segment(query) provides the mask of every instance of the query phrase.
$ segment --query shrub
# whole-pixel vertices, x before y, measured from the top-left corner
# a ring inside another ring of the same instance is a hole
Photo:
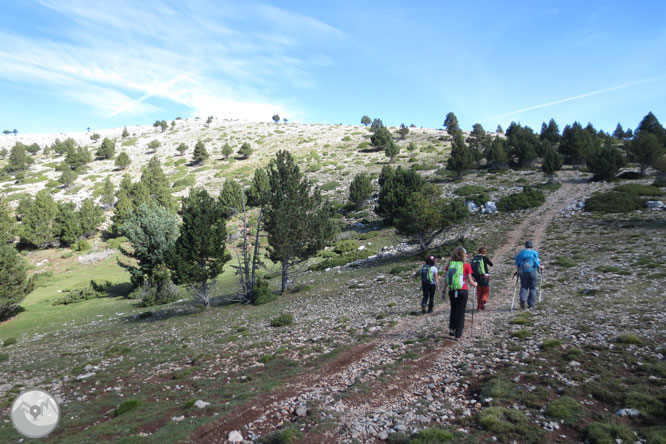
[[[524,339],[530,336],[530,334],[528,330],[523,330],[525,329],[521,330],[515,331],[510,334],[511,337],[520,339]]]
[[[630,194],[638,196],[658,196],[656,197],[664,196],[666,193],[662,190],[657,187],[651,185],[633,184],[623,184],[614,188],[614,192],[615,191],[622,193]]]
[[[516,425],[527,424],[527,419],[523,413],[517,410],[508,409],[496,407],[489,407],[478,414],[477,419],[479,426],[485,430],[496,433],[510,432],[516,428]]]
[[[7,354],[0,353],[0,362],[3,362],[9,360],[9,355]]]
[[[563,358],[567,361],[572,361],[579,358],[583,355],[583,351],[581,349],[577,348],[572,348],[567,351],[567,352]]]
[[[57,299],[51,304],[55,306],[60,305],[67,305],[76,303],[91,299],[98,298],[104,295],[97,291],[90,285],[86,288],[82,289],[78,289],[67,291],[67,294],[64,296]]]
[[[478,194],[483,193],[487,190],[485,187],[477,185],[466,185],[459,187],[455,191],[454,189],[454,194],[461,196],[468,196],[474,194]]]
[[[345,254],[350,253],[356,250],[360,246],[357,240],[351,239],[341,240],[341,241],[337,242],[334,248],[334,252],[340,254]]]
[[[624,344],[643,345],[643,341],[638,337],[634,334],[630,333],[622,333],[624,334],[620,334],[616,339],[616,342],[619,343]]]
[[[135,297],[140,297],[144,307],[167,304],[175,301],[180,298],[180,293],[178,287],[171,282],[171,280],[168,280],[157,285],[150,285],[149,283],[145,283],[137,288],[138,294],[134,291],[133,293]]]
[[[537,189],[525,186],[521,193],[515,193],[500,199],[497,203],[498,210],[503,212],[516,211],[516,210],[537,207],[545,202],[545,196],[543,192]]]
[[[298,440],[302,437],[302,433],[297,429],[292,427],[289,427],[282,430],[271,433],[265,436],[260,438],[257,442],[263,444],[290,444]]]
[[[562,345],[562,341],[558,339],[546,339],[548,340],[544,340],[540,345],[541,350],[547,350],[552,349],[558,347]]]
[[[267,303],[272,302],[278,299],[278,295],[274,294],[270,288],[268,282],[263,279],[259,277],[255,283],[254,292],[254,296],[253,305],[262,305]]]
[[[288,314],[282,314],[272,319],[271,319],[270,323],[271,327],[280,327],[292,325],[294,323],[294,319],[292,315],[287,313]]]
[[[646,201],[634,195],[613,191],[593,195],[585,201],[585,209],[588,211],[597,211],[603,213],[620,213],[633,211],[645,207]]]
[[[545,415],[551,418],[564,421],[568,423],[572,422],[582,411],[582,407],[580,403],[574,399],[567,396],[564,396],[551,402],[546,408]]]
[[[7,347],[13,345],[17,343],[17,339],[15,337],[11,337],[4,340],[3,345],[3,347]]]
[[[635,436],[632,430],[628,427],[622,424],[614,423],[608,423],[592,422],[587,428],[586,435],[591,444],[616,444],[618,438],[624,442],[632,442],[635,440]]]
[[[497,377],[493,377],[485,383],[481,390],[481,394],[485,397],[489,397],[498,400],[507,400],[515,396],[516,392],[515,385],[508,380]]]
[[[330,191],[335,189],[339,187],[340,185],[340,183],[336,181],[329,181],[320,187],[321,190],[324,191]]]
[[[434,428],[429,428],[421,431],[414,435],[410,441],[410,444],[441,444],[453,441],[453,435],[448,431],[440,429]]]
[[[126,401],[125,401],[119,405],[117,409],[115,410],[114,415],[117,416],[121,415],[130,411],[136,409],[142,405],[142,401],[135,399],[130,399]]]
[[[90,244],[85,240],[79,240],[79,241],[74,244],[73,243],[72,250],[77,251],[81,251],[81,252],[90,250],[91,248]]]

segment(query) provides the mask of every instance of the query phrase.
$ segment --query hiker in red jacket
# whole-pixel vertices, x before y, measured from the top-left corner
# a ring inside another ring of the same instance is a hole
[[[450,290],[448,294],[451,305],[451,309],[449,321],[449,335],[454,337],[457,342],[462,335],[464,326],[465,314],[468,297],[468,288],[467,283],[474,287],[478,286],[472,276],[472,270],[470,264],[465,262],[467,251],[462,247],[458,247],[453,250],[449,263],[446,268],[446,277],[442,295],[443,300],[445,300],[447,288]]]
[[[486,247],[481,247],[470,263],[473,271],[473,276],[478,284],[477,289],[477,304],[478,310],[484,310],[489,298],[489,283],[490,277],[488,268],[493,266],[492,262],[486,255]]]

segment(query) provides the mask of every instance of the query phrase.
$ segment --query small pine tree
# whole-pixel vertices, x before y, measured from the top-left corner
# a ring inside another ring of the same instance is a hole
[[[228,159],[231,154],[233,154],[233,149],[230,145],[229,143],[225,143],[222,148],[222,154],[226,160],[227,159]]]
[[[382,120],[378,118],[375,118],[372,122],[371,127],[370,127],[373,132],[377,131],[379,129],[384,127]]]
[[[0,150],[0,159],[4,160],[7,157],[8,153],[7,149],[6,148],[2,148],[2,150]]]
[[[363,203],[367,201],[370,197],[372,193],[371,179],[369,175],[365,173],[360,173],[355,176],[350,185],[349,194],[349,199],[357,208],[361,207]]]
[[[97,133],[95,133],[91,135],[90,138],[93,142],[95,142],[101,138],[101,135]]]
[[[121,137],[123,138],[127,138],[129,135],[129,133],[126,126],[125,126],[122,133]]]
[[[447,161],[447,169],[455,172],[458,178],[462,177],[464,173],[474,167],[474,155],[472,151],[465,143],[463,135],[461,131],[454,133],[451,155]]]
[[[561,155],[553,148],[548,143],[548,146],[545,150],[543,158],[543,163],[541,168],[544,173],[549,177],[549,181],[553,183],[555,173],[562,168],[563,164],[563,159]]]
[[[186,144],[181,142],[178,146],[177,149],[177,150],[181,156],[184,155],[188,148]]]
[[[242,186],[236,181],[230,178],[230,179],[225,180],[218,199],[225,217],[228,218],[241,211],[242,211],[243,201],[243,193]]]
[[[376,129],[370,140],[373,147],[374,147],[378,150],[385,149],[389,144],[393,143],[393,137],[389,130],[383,126]]]
[[[653,133],[645,132],[640,132],[637,130],[634,138],[629,145],[629,151],[628,153],[631,160],[638,163],[640,167],[640,171],[641,175],[644,175],[646,169],[654,163],[657,158],[664,152],[664,147],[660,144],[658,136]]]
[[[253,179],[247,194],[247,201],[248,205],[261,207],[265,204],[268,194],[270,191],[270,184],[265,169],[261,168],[256,168]]]
[[[69,246],[78,241],[82,234],[82,232],[79,215],[77,213],[75,204],[71,202],[67,202],[58,204],[58,212],[56,217],[59,233],[58,237],[62,245],[63,244]]]
[[[100,198],[100,202],[103,206],[103,207],[108,209],[113,207],[115,200],[115,192],[113,184],[109,176],[107,176],[104,182],[104,186],[102,194]]]
[[[58,212],[58,207],[48,189],[43,189],[38,192],[34,199],[28,197],[23,199],[20,203],[16,213],[21,217],[21,225],[19,229],[20,243],[37,248],[42,248],[57,243],[59,229],[56,221],[56,217]]]
[[[14,242],[14,240],[17,228],[17,223],[15,217],[13,216],[10,208],[6,201],[0,196],[0,245],[10,244]]]
[[[372,122],[370,117],[366,115],[363,115],[361,119],[361,124],[362,124],[367,127]]]
[[[160,124],[161,132],[165,132],[168,128],[168,125],[166,121],[165,120],[161,120],[159,126]]]
[[[17,142],[12,148],[9,155],[8,163],[4,168],[6,172],[13,173],[26,170],[30,167],[28,166],[33,163],[33,159],[27,154],[25,145],[19,142]]]
[[[458,122],[457,118],[453,112],[449,112],[446,116],[445,120],[443,124],[448,134],[452,137],[457,133],[461,132]]]
[[[105,137],[102,143],[96,153],[96,156],[101,159],[111,159],[115,155],[115,151],[116,145],[115,140],[110,139]]]
[[[149,150],[149,152],[156,152],[159,147],[161,147],[161,142],[155,139],[153,139],[147,146]]]
[[[6,245],[0,245],[0,320],[4,320],[11,316],[16,310],[25,297],[31,292],[34,287],[34,282],[32,277],[27,274],[28,265],[25,261],[12,246]]]
[[[62,173],[59,179],[57,180],[66,188],[70,188],[68,187],[72,186],[75,181],[77,176],[75,172],[68,168],[66,168]]]
[[[404,123],[402,123],[397,131],[401,138],[401,140],[404,140],[409,133],[410,130],[409,129]]]
[[[497,129],[496,127],[496,132],[499,134],[504,134],[504,131],[501,125],[498,124]]]
[[[229,261],[231,257],[225,247],[227,237],[226,222],[221,204],[210,197],[205,189],[195,189],[190,191],[190,195],[183,199],[182,207],[179,213],[183,220],[178,238],[169,261],[172,270],[177,283],[191,284],[195,286],[195,297],[201,301],[206,308],[210,305],[210,284],[223,272],[224,264]]]
[[[385,156],[389,158],[390,162],[393,162],[397,156],[398,156],[400,151],[400,147],[392,140],[391,139],[384,149],[385,155]]]
[[[115,166],[122,170],[126,169],[131,163],[131,159],[127,153],[123,151],[117,157],[115,161]]]
[[[147,165],[143,168],[140,183],[144,185],[153,202],[171,211],[175,211],[177,205],[171,194],[170,182],[161,167],[161,164],[157,156],[153,156],[149,161]],[[140,202],[134,199],[135,206],[140,205]]]
[[[95,204],[92,198],[84,199],[79,210],[79,218],[82,236],[86,238],[92,236],[97,233],[99,226],[104,222],[105,218],[102,208]]]
[[[593,180],[596,181],[608,180],[616,176],[621,168],[625,166],[626,162],[622,152],[617,148],[608,143],[602,147],[594,151],[587,159],[587,165],[589,169],[593,174]]]
[[[196,145],[195,145],[192,162],[195,165],[201,164],[205,162],[209,158],[209,154],[206,149],[203,141],[198,141]]]
[[[244,142],[238,151],[238,153],[241,157],[245,159],[249,157],[253,152],[252,148],[248,142]]]
[[[272,116],[272,119],[276,124],[279,123],[280,119],[280,116],[277,114],[276,114]]]

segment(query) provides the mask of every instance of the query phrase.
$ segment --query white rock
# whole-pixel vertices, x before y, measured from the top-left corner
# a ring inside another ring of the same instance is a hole
[[[196,400],[194,404],[197,408],[201,409],[206,407],[211,404],[202,400]]]
[[[303,417],[307,415],[307,409],[305,406],[301,406],[296,409],[296,415],[300,417]]]
[[[179,422],[185,419],[184,415],[183,415],[176,417],[177,416],[172,417],[172,421],[175,422]]]
[[[638,410],[631,408],[627,408],[629,409],[622,409],[617,412],[617,415],[625,417],[626,416],[632,417],[636,417],[640,416],[640,412]]]
[[[230,443],[234,443],[241,442],[244,440],[240,432],[238,431],[233,431],[229,433],[228,438],[227,438]]]
[[[665,209],[666,207],[666,205],[661,201],[647,201],[647,207],[650,209],[658,210],[661,209]]]

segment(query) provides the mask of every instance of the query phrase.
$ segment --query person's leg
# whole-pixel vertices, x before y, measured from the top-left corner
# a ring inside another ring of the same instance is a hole
[[[521,308],[524,308],[525,304],[527,300],[529,285],[529,273],[522,272],[519,274],[520,278],[520,296],[519,294]]]
[[[535,305],[536,301],[536,288],[538,276],[536,269],[535,271],[529,273],[529,290],[528,307],[531,308]]]
[[[421,307],[422,313],[425,313],[427,300],[428,300],[429,292],[430,290],[428,285],[422,285],[423,296],[422,298]]]
[[[455,335],[456,339],[462,338],[465,320],[465,315],[466,307],[468,299],[468,290],[458,290],[458,297],[456,303],[457,304],[456,308],[454,324],[455,326]]]
[[[453,291],[449,291],[450,310],[449,323],[449,333],[452,337],[455,333],[454,316],[454,311],[456,304],[456,299],[454,296],[455,292]]]
[[[436,292],[436,286],[434,285],[430,285],[429,292],[428,311],[429,312],[433,312],[435,294]]]
[[[477,289],[478,297],[478,301],[477,305],[479,309],[480,310],[484,310],[485,306],[489,299],[489,286],[478,286]]]

